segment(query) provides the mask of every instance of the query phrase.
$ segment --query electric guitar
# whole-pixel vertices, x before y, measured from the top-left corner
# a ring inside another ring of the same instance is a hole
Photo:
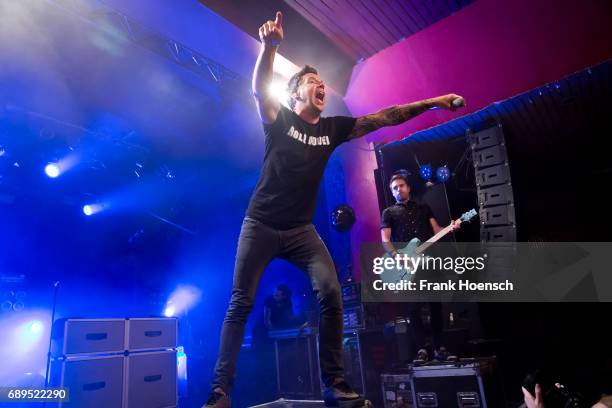
[[[381,278],[383,282],[392,283],[400,282],[402,280],[412,280],[417,270],[413,267],[414,263],[409,260],[420,256],[432,245],[441,239],[453,230],[453,222],[441,230],[425,242],[423,243],[418,238],[414,238],[409,242],[407,246],[396,251],[404,259],[405,254],[408,260],[404,268],[399,268],[387,269],[382,273]],[[468,222],[478,214],[474,208],[465,213],[456,221],[460,224],[463,222]],[[395,259],[396,258],[387,253],[386,257]]]

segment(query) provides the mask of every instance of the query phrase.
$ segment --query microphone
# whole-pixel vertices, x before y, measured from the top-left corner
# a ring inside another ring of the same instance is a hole
[[[460,97],[456,98],[452,101],[452,106],[456,108],[462,107],[465,106],[465,102],[464,98]]]
[[[460,97],[456,97],[458,98],[453,99],[451,103],[451,105],[455,108],[465,107],[465,102],[464,98]],[[428,110],[440,110],[443,108],[437,107],[433,107]]]

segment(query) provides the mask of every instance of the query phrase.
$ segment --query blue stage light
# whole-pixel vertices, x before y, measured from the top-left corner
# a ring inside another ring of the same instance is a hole
[[[97,203],[93,204],[87,204],[82,207],[82,211],[86,216],[90,216],[100,212],[108,208],[108,205],[105,203]]]
[[[44,170],[46,175],[51,178],[55,178],[63,174],[74,167],[79,163],[80,159],[80,155],[77,153],[71,151],[70,153],[65,156],[50,162],[46,165]]]
[[[173,317],[175,314],[175,308],[172,306],[167,306],[164,311],[164,316],[167,317]]]
[[[451,175],[450,171],[447,166],[442,166],[437,169],[436,174],[437,179],[442,183],[447,181],[450,179]]]
[[[87,216],[89,216],[93,214],[93,210],[91,205],[84,205],[83,208],[83,213]]]
[[[420,166],[419,170],[419,174],[422,179],[427,181],[431,179],[433,173],[431,165],[427,164],[425,164]]]
[[[31,333],[36,334],[40,333],[43,329],[43,324],[39,321],[32,321],[28,326],[28,331]]]
[[[48,163],[45,167],[45,172],[47,176],[51,178],[55,178],[59,176],[60,174],[60,169],[57,163]]]
[[[191,285],[179,285],[170,295],[168,299],[163,314],[167,317],[179,317],[200,301],[202,293],[200,289]]]

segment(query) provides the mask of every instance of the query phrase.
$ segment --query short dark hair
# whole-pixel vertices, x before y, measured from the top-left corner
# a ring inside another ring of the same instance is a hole
[[[389,186],[396,180],[400,179],[404,181],[408,186],[409,184],[408,180],[406,176],[406,175],[402,173],[397,173],[399,174],[394,174],[391,178],[389,182]]]
[[[287,101],[291,109],[294,109],[296,101],[292,97],[292,95],[298,88],[302,77],[305,75],[310,73],[318,75],[318,71],[313,66],[305,65],[302,69],[291,77],[288,83],[287,88],[288,99]]]

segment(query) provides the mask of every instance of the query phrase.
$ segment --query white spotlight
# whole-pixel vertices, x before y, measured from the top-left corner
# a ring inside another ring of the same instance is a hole
[[[98,203],[99,204],[87,204],[82,207],[82,209],[83,213],[87,216],[91,216],[92,215],[100,212],[106,208],[106,206],[107,205]]]
[[[168,317],[180,316],[195,305],[201,299],[201,290],[195,286],[189,285],[179,285],[170,295],[164,310],[164,315]]]
[[[28,327],[30,332],[33,333],[38,333],[42,331],[43,327],[42,323],[39,321],[34,321],[30,323]]]
[[[60,169],[58,164],[56,163],[48,163],[45,167],[45,172],[47,176],[51,178],[55,178],[59,176],[60,174]]]
[[[164,311],[164,316],[169,317],[173,317],[175,314],[175,310],[173,306],[167,306]]]
[[[286,90],[286,84],[281,82],[277,82],[275,81],[270,85],[269,90],[270,94],[276,97],[279,101],[281,103],[286,106],[287,106],[287,102],[288,94]]]

